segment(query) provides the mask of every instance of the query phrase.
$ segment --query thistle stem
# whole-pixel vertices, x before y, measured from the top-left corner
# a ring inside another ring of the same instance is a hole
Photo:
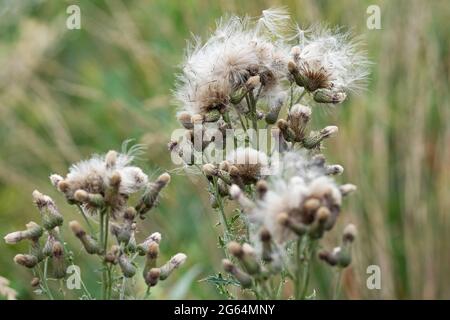
[[[84,212],[83,208],[78,204],[76,205],[84,219],[89,229],[91,234],[94,235],[94,230],[88,218]]]
[[[316,241],[312,241],[309,248],[308,255],[306,258],[304,267],[303,272],[303,282],[301,294],[301,298],[304,299],[306,298],[306,295],[308,287],[310,276],[310,271],[311,261],[315,251],[316,247]]]
[[[338,268],[336,275],[336,277],[334,289],[333,296],[333,300],[337,300],[339,296],[341,283],[342,273],[343,269],[342,268]]]
[[[41,276],[40,278],[42,279],[44,285],[45,291],[48,296],[51,300],[54,300],[54,298],[48,285],[47,276],[48,265],[48,261],[49,257],[45,258],[44,267],[44,273],[42,276],[39,268],[38,271]]]
[[[228,223],[223,205],[222,198],[220,194],[219,195],[219,190],[217,181],[217,177],[213,177],[213,184],[215,196],[219,207],[219,210],[223,226],[224,226],[224,238],[226,242],[228,242],[231,231]]]
[[[301,100],[306,93],[306,90],[304,90],[300,95],[296,101],[295,104],[301,103],[300,102]]]

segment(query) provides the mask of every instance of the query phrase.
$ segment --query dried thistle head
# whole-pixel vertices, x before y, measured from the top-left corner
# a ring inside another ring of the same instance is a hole
[[[230,174],[233,176],[237,176],[241,179],[244,184],[250,184],[255,183],[262,177],[268,174],[268,170],[269,164],[268,159],[265,153],[259,151],[252,148],[238,148],[227,155],[227,160],[230,165]]]

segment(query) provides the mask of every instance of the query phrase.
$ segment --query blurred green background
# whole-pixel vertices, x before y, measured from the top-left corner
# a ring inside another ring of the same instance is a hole
[[[344,273],[343,296],[352,299],[376,298],[417,299],[450,298],[450,95],[449,90],[450,46],[450,6],[448,1],[300,1],[117,0],[107,1],[26,1],[0,0],[0,235],[22,228],[30,220],[38,220],[39,216],[31,201],[31,192],[36,188],[54,198],[68,221],[78,215],[51,186],[47,177],[53,172],[65,174],[69,165],[96,152],[100,153],[119,148],[124,139],[132,138],[148,146],[140,164],[155,176],[165,170],[174,169],[166,145],[173,129],[178,128],[171,92],[187,39],[194,33],[204,37],[215,27],[215,20],[225,13],[259,15],[262,9],[285,4],[302,27],[317,22],[346,26],[364,37],[370,58],[374,63],[368,91],[358,96],[352,96],[341,106],[333,110],[315,109],[314,125],[339,125],[339,135],[326,144],[325,154],[333,161],[347,168],[341,180],[359,185],[357,194],[346,201],[339,225],[326,237],[330,247],[335,244],[344,225],[351,221],[359,227],[359,237],[355,250],[355,263]],[[204,184],[198,179],[175,173],[160,206],[145,222],[138,241],[154,230],[163,233],[162,250],[165,258],[179,251],[188,253],[188,263],[152,294],[154,298],[222,299],[213,286],[199,280],[219,270],[221,254],[217,247],[216,215],[209,208]],[[25,244],[12,246],[0,241],[0,275],[9,279],[21,298],[38,298],[29,286],[31,274],[11,261],[15,254],[26,250]],[[330,298],[332,273],[318,262],[315,266],[315,287],[319,298]],[[82,276],[90,288],[96,287],[97,277],[90,261],[75,250],[76,263],[81,266]],[[366,267],[373,264],[381,266],[382,290],[369,290],[366,286]],[[81,30],[67,30],[66,25],[66,7],[75,3],[81,7]],[[373,3],[381,7],[381,30],[367,30],[367,7]],[[72,234],[65,238],[74,244]]]

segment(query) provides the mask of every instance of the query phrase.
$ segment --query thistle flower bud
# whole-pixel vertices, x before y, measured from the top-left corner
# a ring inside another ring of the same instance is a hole
[[[238,243],[234,241],[232,241],[228,243],[227,248],[230,253],[237,258],[242,258],[242,257],[244,253],[241,245]]]
[[[223,259],[222,262],[223,267],[226,272],[231,274],[232,275],[236,278],[243,288],[247,288],[251,287],[252,283],[252,279],[248,274],[241,270],[233,264],[230,260],[226,259]]]
[[[259,180],[256,184],[256,190],[258,199],[263,199],[268,190],[268,185],[266,181],[264,180]]]
[[[341,268],[345,268],[351,264],[352,257],[349,248],[343,247],[345,248],[337,247],[333,250],[332,254],[336,260],[337,264],[337,266]]]
[[[328,126],[326,127],[320,131],[321,135],[325,138],[331,137],[331,136],[335,135],[338,131],[338,127],[336,126]]]
[[[43,227],[47,230],[51,230],[57,227],[62,225],[63,221],[63,217],[59,212],[53,200],[48,196],[43,194],[36,190],[34,190],[32,194],[34,202],[38,208],[42,216],[42,221]]]
[[[255,203],[246,196],[244,194],[242,191],[237,185],[233,184],[230,188],[229,191],[230,197],[238,202],[242,208],[242,209],[245,213],[250,214],[253,210],[255,207]]]
[[[296,64],[292,61],[289,61],[288,64],[288,70],[289,72],[292,76],[296,84],[301,87],[305,87],[305,81],[308,79],[304,79],[300,73],[299,69]]]
[[[39,263],[40,262],[44,259],[44,254],[38,239],[33,239],[30,248],[30,254],[36,257]]]
[[[148,286],[152,287],[156,285],[157,284],[161,274],[161,270],[158,268],[153,268],[149,270],[145,276],[145,281]]]
[[[178,120],[185,129],[193,129],[193,124],[191,121],[191,115],[187,112],[180,112],[177,116]]]
[[[242,258],[242,262],[247,272],[251,275],[258,274],[261,270],[256,257],[254,248],[250,245],[248,243],[244,243],[242,246],[243,255]]]
[[[8,244],[15,244],[19,242],[24,239],[22,235],[23,232],[21,231],[18,231],[7,234],[4,238],[5,242]]]
[[[56,188],[58,188],[59,183],[62,181],[63,181],[63,177],[57,174],[52,174],[52,176],[51,174],[49,178],[50,180],[52,185]]]
[[[128,251],[134,253],[137,251],[137,245],[135,237],[135,232],[133,231],[130,238],[126,248],[127,248]]]
[[[33,288],[38,287],[40,283],[40,279],[38,277],[34,277],[31,281],[30,284]]]
[[[255,75],[257,76],[253,76],[248,79],[245,85],[246,85],[247,90],[252,90],[261,84],[260,77],[259,75]]]
[[[260,239],[262,243],[262,260],[266,262],[270,262],[273,260],[272,255],[272,244],[271,246],[272,237],[268,229],[264,228],[260,231]]]
[[[231,165],[229,169],[229,174],[232,181],[235,184],[240,188],[244,188],[245,186],[242,177],[240,176],[240,172],[238,168],[234,165]]]
[[[111,233],[115,236],[118,242],[119,243],[123,243],[127,245],[131,237],[132,232],[130,223],[126,223],[122,225],[117,225],[119,224],[112,223],[110,229]]]
[[[80,189],[74,192],[74,199],[79,202],[82,203],[86,203],[92,206],[96,207],[100,207],[104,206],[105,202],[103,196],[100,194],[94,194],[86,192],[85,190]]]
[[[123,218],[128,221],[132,221],[131,222],[135,219],[136,215],[136,211],[134,207],[129,207],[125,210]]]
[[[58,190],[63,193],[67,193],[67,192],[69,189],[69,185],[67,181],[63,180],[62,180],[58,182],[57,187]]]
[[[308,149],[311,149],[318,148],[323,140],[332,136],[338,132],[338,127],[334,126],[328,126],[318,132],[312,132],[309,137],[305,137],[302,141],[304,147]]]
[[[320,206],[320,200],[316,198],[310,198],[306,200],[303,205],[303,209],[308,212],[315,212]]]
[[[50,235],[48,236],[43,249],[43,254],[48,257],[50,257],[52,256],[52,252],[53,244],[54,244],[56,240],[54,236],[52,235]]]
[[[113,195],[115,195],[117,194],[120,187],[121,181],[122,183],[122,178],[119,172],[115,171],[111,176],[109,180],[109,184],[112,189],[111,192],[112,190]]]
[[[149,211],[154,208],[158,201],[159,195],[162,189],[168,185],[170,181],[170,176],[168,173],[164,173],[159,176],[155,182],[149,183],[146,190],[141,198],[135,208],[137,213],[142,218],[144,218],[144,215]]]
[[[325,174],[328,175],[340,175],[344,172],[344,168],[340,165],[336,165],[338,164],[334,165],[330,165],[326,166],[325,171],[326,169]]]
[[[145,267],[144,265],[143,274],[144,278],[150,269],[156,267],[156,264],[159,253],[159,244],[155,242],[153,242],[149,244],[146,254]]]
[[[292,46],[290,53],[294,61],[296,61],[296,62],[300,60],[300,58],[301,50],[299,46],[294,46],[293,48]]]
[[[69,221],[69,226],[72,231],[75,235],[81,242],[87,253],[92,254],[100,254],[102,251],[97,241],[89,235],[87,235],[85,231],[79,223],[79,222],[75,221],[71,221],[70,223]]]
[[[341,185],[339,188],[340,191],[342,196],[346,196],[356,191],[357,189],[357,187],[355,185],[351,184],[343,184],[345,185]]]
[[[343,240],[344,244],[348,244],[353,242],[355,239],[357,234],[357,230],[354,224],[348,224],[345,228],[343,232]]]
[[[245,89],[239,90],[233,94],[232,94],[230,98],[230,102],[236,106],[234,107],[238,108],[239,107],[235,105],[238,105],[246,95],[247,94],[249,90],[246,87]],[[241,109],[240,111],[242,111]]]
[[[124,277],[129,278],[133,277],[135,275],[136,271],[136,269],[132,263],[131,263],[126,254],[122,253],[123,254],[120,254],[118,261],[120,268],[124,276]]]
[[[204,122],[217,122],[221,117],[221,113],[219,110],[215,109],[210,111],[205,114],[204,114],[203,118]]]
[[[58,241],[57,241],[53,244],[52,251],[52,260],[53,274],[55,278],[59,279],[64,278],[66,271],[65,263],[64,258],[64,250],[62,244]]]
[[[120,247],[116,245],[112,245],[110,249],[105,255],[105,261],[108,263],[116,265],[118,262],[121,251]]]
[[[105,156],[105,160],[106,168],[109,169],[113,168],[117,165],[116,164],[118,153],[114,150],[110,150]]]
[[[277,103],[273,105],[272,105],[269,110],[267,114],[265,116],[265,120],[267,124],[274,124],[277,122],[282,105],[282,103]]]
[[[5,242],[9,244],[15,244],[25,239],[33,240],[37,240],[38,239],[42,236],[43,232],[43,230],[41,226],[40,226],[36,223],[32,221],[25,225],[27,229],[23,231],[18,231],[11,233],[10,233],[4,237]]]
[[[334,256],[330,253],[326,251],[320,251],[318,255],[319,259],[323,260],[331,266],[335,266],[337,263],[336,257]]]
[[[187,257],[184,253],[179,253],[174,256],[165,264],[161,267],[160,268],[161,273],[160,274],[160,280],[164,280],[168,278],[171,273],[185,262]]]
[[[322,237],[326,229],[326,224],[331,215],[330,211],[327,207],[323,206],[317,210],[316,214],[316,218],[309,232],[311,238],[316,239],[318,239]]]
[[[202,124],[204,119],[203,117],[204,116],[200,114],[196,114],[191,116],[191,121],[194,126],[196,125],[200,125]]]
[[[219,165],[219,168],[220,170],[228,172],[230,167],[230,163],[227,161],[226,160],[222,161]]]
[[[316,102],[321,103],[328,103],[337,104],[341,103],[345,100],[347,96],[345,92],[336,90],[334,89],[321,88],[316,90],[313,97]]]
[[[208,163],[204,165],[203,165],[202,169],[204,173],[207,177],[216,176],[218,172],[218,169],[212,164]]]
[[[159,232],[155,232],[145,239],[145,241],[137,246],[137,249],[139,253],[139,255],[143,256],[146,255],[149,250],[151,244],[154,243],[159,244],[161,240],[162,237],[160,233]]]
[[[282,134],[284,139],[287,141],[291,142],[296,140],[295,133],[289,126],[289,124],[286,120],[282,119],[279,119],[276,124]]]
[[[290,218],[288,214],[284,212],[278,214],[277,219],[277,220],[280,225],[285,227],[289,229],[297,235],[300,236],[304,235],[307,231],[307,227],[303,224],[295,221],[291,218]]]
[[[36,256],[28,254],[17,254],[14,258],[14,262],[20,265],[24,266],[28,268],[32,268],[36,266],[38,262],[38,260]]]

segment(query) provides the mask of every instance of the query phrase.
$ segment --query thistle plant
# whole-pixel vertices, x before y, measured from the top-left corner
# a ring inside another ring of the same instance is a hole
[[[78,238],[81,251],[88,255],[96,255],[101,275],[101,297],[94,297],[81,279],[82,299],[111,299],[140,298],[134,287],[136,277],[142,277],[147,286],[146,297],[150,294],[150,288],[169,277],[172,272],[185,262],[187,256],[180,252],[163,264],[158,262],[161,233],[152,233],[141,243],[137,243],[136,238],[138,228],[137,217],[143,219],[158,204],[160,192],[170,182],[170,174],[162,173],[155,181],[150,181],[142,169],[131,164],[139,151],[139,146],[134,146],[127,150],[125,145],[123,152],[110,151],[105,155],[95,155],[88,159],[72,165],[65,177],[55,174],[50,175],[51,183],[65,196],[66,200],[78,210],[82,221],[73,220],[67,223],[74,237]],[[31,285],[51,299],[60,298],[59,292],[64,292],[62,280],[67,277],[66,268],[75,263],[75,252],[79,252],[79,248],[69,248],[67,243],[63,238],[64,218],[55,203],[50,197],[35,190],[33,194],[33,200],[41,215],[40,224],[32,221],[26,224],[26,229],[8,234],[4,238],[7,243],[14,244],[27,239],[30,243],[29,253],[15,255],[14,261],[18,264],[30,269],[34,276]],[[58,279],[61,285],[59,291],[55,292],[49,282]],[[137,260],[144,257],[144,262],[140,273]],[[129,202],[137,195],[137,202],[133,204]]]
[[[343,172],[343,167],[336,164],[328,164],[322,152],[325,141],[338,133],[338,127],[333,125],[315,130],[311,128],[310,123],[314,109],[338,105],[346,100],[347,96],[362,89],[368,74],[368,61],[358,42],[349,34],[337,29],[316,26],[305,31],[292,21],[284,9],[264,10],[260,18],[230,16],[220,20],[210,38],[204,44],[198,37],[189,45],[174,94],[180,107],[177,117],[184,129],[182,133],[172,137],[169,147],[173,158],[191,173],[203,175],[207,182],[211,205],[219,214],[219,224],[222,228],[218,243],[224,252],[223,269],[227,275],[218,274],[207,278],[229,297],[253,295],[258,299],[277,299],[282,298],[305,299],[313,296],[309,286],[312,265],[319,258],[326,264],[338,270],[335,285],[336,297],[339,291],[340,271],[351,263],[351,248],[356,236],[356,227],[351,224],[344,228],[341,245],[329,251],[323,245],[324,236],[333,229],[340,214],[343,198],[356,189],[354,185],[337,183],[333,177]]]

